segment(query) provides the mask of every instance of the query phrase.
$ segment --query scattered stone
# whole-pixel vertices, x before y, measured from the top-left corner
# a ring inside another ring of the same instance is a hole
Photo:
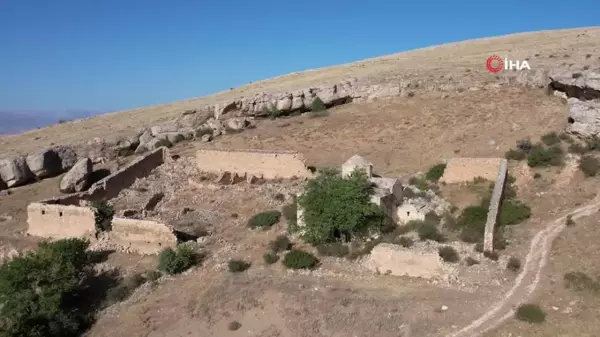
[[[201,141],[204,142],[210,142],[212,139],[212,135],[210,134],[205,134],[201,136]]]
[[[445,311],[449,309],[448,308],[446,305],[442,305],[440,309],[441,311]]]
[[[14,187],[26,184],[33,180],[34,176],[27,165],[25,158],[21,157],[16,158],[0,160],[0,177],[5,183],[7,187]]]
[[[80,192],[84,190],[88,187],[89,183],[89,177],[93,170],[92,162],[90,158],[83,158],[76,163],[65,175],[62,179],[59,187],[61,192],[66,193]]]

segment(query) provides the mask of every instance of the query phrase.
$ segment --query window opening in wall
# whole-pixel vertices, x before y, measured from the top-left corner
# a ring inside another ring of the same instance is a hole
[[[45,215],[45,210],[41,210],[41,214],[44,215]]]
[[[410,212],[408,210],[407,212],[407,216],[410,216]]]
[[[63,212],[59,212],[59,216],[62,217],[63,216]]]

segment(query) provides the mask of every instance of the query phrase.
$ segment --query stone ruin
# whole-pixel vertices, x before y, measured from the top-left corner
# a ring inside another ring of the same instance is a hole
[[[119,170],[92,185],[87,191],[75,193],[64,196],[31,203],[27,206],[28,220],[28,227],[27,234],[43,238],[58,239],[77,237],[87,238],[93,241],[98,238],[95,213],[91,206],[91,202],[99,200],[108,200],[118,195],[120,191],[132,185],[136,179],[147,176],[157,167],[163,164],[168,156],[168,149],[161,147],[134,160]],[[155,254],[167,247],[173,247],[178,243],[177,234],[171,227],[159,222],[114,216],[112,220],[110,230],[104,234],[111,245],[126,251],[144,254]]]

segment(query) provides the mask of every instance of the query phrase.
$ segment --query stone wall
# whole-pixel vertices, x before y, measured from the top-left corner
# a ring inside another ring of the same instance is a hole
[[[498,169],[504,159],[500,158],[451,158],[447,163],[444,174],[440,180],[440,182],[451,183],[458,183],[469,182],[478,177],[481,177],[491,181],[496,181]]]
[[[495,227],[497,221],[499,209],[501,202],[507,175],[507,160],[502,158],[497,172],[497,176],[495,180],[495,184],[490,202],[485,228],[484,241],[484,251],[493,251],[493,242]]]
[[[76,193],[32,203],[28,206],[28,234],[45,238],[58,239],[73,237],[86,237],[91,238],[95,236],[95,218],[93,210],[87,206],[87,202],[97,200],[107,200],[115,197],[122,190],[132,185],[136,179],[148,176],[153,170],[164,163],[168,150],[162,147],[136,159],[117,171],[94,184],[88,191]],[[133,251],[145,254],[152,254],[165,247],[175,245],[177,240],[173,232],[163,224],[154,222],[130,219],[116,218],[113,221],[113,230],[109,235],[117,245],[121,245]]]
[[[108,235],[112,242],[129,251],[133,251],[142,254],[157,254],[163,249],[169,247],[175,247],[177,243],[177,239],[172,229],[164,224],[153,221],[121,218],[114,218],[112,222],[112,229]]]
[[[199,149],[196,154],[196,161],[199,169],[206,172],[211,172],[218,173],[226,171],[240,175],[252,175],[266,179],[285,178],[308,178],[313,177],[313,173],[307,168],[303,155],[297,152],[289,151],[240,150],[218,149]]]
[[[83,207],[72,205],[58,205],[38,203],[33,203],[28,206],[28,227],[27,234],[47,238],[52,238],[57,239],[73,237],[93,237],[95,233],[95,221],[94,212],[88,207]]]

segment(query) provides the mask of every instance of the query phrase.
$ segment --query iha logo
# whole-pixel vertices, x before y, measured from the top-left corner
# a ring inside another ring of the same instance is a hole
[[[524,69],[531,70],[531,69],[527,61],[511,60],[507,58],[503,59],[496,55],[487,58],[486,65],[489,71],[493,73],[497,73],[503,69],[506,70],[522,70]]]

